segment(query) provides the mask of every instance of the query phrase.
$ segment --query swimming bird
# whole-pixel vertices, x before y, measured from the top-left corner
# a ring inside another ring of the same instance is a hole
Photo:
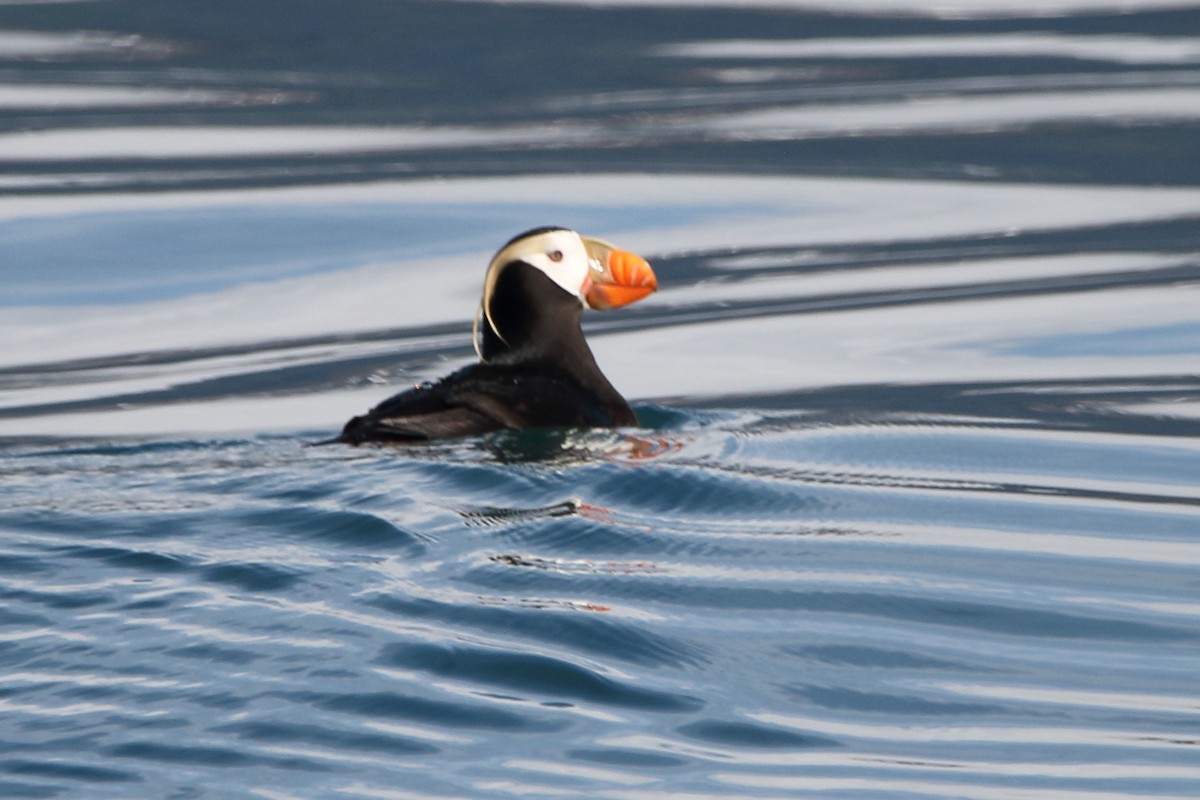
[[[436,381],[422,384],[387,399],[363,415],[352,418],[334,441],[351,444],[416,442],[480,434],[505,428],[582,427],[627,427],[639,424],[633,409],[600,371],[579,323],[585,307],[602,310],[620,307],[644,298],[657,289],[657,278],[643,258],[602,241],[562,227],[543,227],[523,232],[506,243],[489,262],[472,335],[479,361]]]

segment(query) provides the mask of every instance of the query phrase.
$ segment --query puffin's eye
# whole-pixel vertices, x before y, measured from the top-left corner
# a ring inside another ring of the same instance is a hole
[[[551,261],[555,262],[559,262],[563,260],[564,255],[561,250],[552,250],[548,255]]]

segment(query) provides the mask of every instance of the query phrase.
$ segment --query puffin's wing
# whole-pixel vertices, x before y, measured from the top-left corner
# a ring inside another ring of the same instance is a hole
[[[372,414],[356,417],[348,422],[339,438],[343,442],[357,444],[363,442],[414,442],[474,435],[496,430],[501,426],[493,419],[470,409],[462,407],[408,416],[376,416]]]
[[[446,402],[459,410],[469,410],[493,422],[493,429],[501,427],[518,429],[528,427],[528,423],[517,411],[515,407],[519,401],[515,398],[509,397],[502,392],[495,392],[496,387],[489,387],[493,392],[473,391],[455,391],[448,394]]]
[[[368,442],[393,443],[414,442],[477,435],[505,428],[556,427],[613,424],[610,414],[576,383],[554,373],[545,374],[539,369],[480,363],[460,370],[435,383],[420,385],[385,400],[366,414],[350,420],[336,441],[352,444]]]

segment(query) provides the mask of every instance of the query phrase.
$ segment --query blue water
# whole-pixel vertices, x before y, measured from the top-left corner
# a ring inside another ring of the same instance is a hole
[[[623,4],[353,2],[150,2],[0,3],[0,798],[934,798],[1073,800],[1200,797],[1200,32],[1200,3],[1178,2],[1121,7],[1096,1]],[[471,360],[470,321],[491,250],[521,229],[565,223],[644,254],[659,273],[658,295],[585,324],[600,365],[640,413],[638,430],[513,432],[412,448],[308,447],[387,395]]]

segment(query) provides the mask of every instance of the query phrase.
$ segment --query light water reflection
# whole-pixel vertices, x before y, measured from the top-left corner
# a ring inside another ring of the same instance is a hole
[[[1200,39],[1193,37],[1140,36],[1136,35],[1060,35],[1041,32],[1023,32],[986,35],[894,36],[781,40],[719,40],[671,45],[662,48],[661,53],[671,57],[737,59],[896,58],[924,58],[969,57],[974,59],[1020,56],[1063,57],[1094,61],[1112,61],[1125,64],[1186,64],[1200,62]]]
[[[1195,344],[1195,256],[1170,251],[1016,256],[1024,238],[1200,216],[1200,192],[1184,189],[1109,189],[932,182],[747,177],[601,175],[402,183],[298,190],[11,201],[0,227],[14,266],[26,265],[11,284],[10,307],[0,311],[10,370],[4,402],[12,415],[25,404],[37,410],[14,423],[22,434],[72,430],[167,432],[294,427],[333,428],[354,399],[314,394],[337,386],[277,381],[257,401],[228,394],[221,414],[198,414],[185,388],[172,394],[176,408],[121,410],[144,403],[139,393],[273,373],[289,368],[445,345],[465,356],[470,318],[491,244],[510,232],[551,218],[644,252],[666,271],[663,291],[633,314],[593,319],[595,350],[615,382],[634,398],[697,397],[786,392],[832,384],[1116,378],[1173,374]],[[101,420],[47,414],[56,402],[88,395],[116,398]],[[920,244],[900,260],[858,256],[848,248],[897,247],[908,240]],[[16,366],[68,361],[56,376],[31,380]],[[408,380],[433,378],[448,366],[425,356]],[[157,350],[178,352],[132,368],[125,357]],[[526,201],[513,205],[498,202],[514,189]],[[84,370],[68,362],[108,357]],[[54,298],[55,306],[27,306],[41,297]],[[89,298],[65,314],[60,304]],[[194,350],[219,348],[199,360]]]

